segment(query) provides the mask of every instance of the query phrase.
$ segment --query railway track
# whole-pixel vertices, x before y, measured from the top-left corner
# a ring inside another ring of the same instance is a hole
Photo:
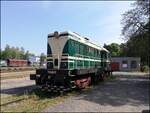
[[[28,70],[24,71],[20,71],[14,72],[9,72],[1,73],[0,78],[1,80],[10,79],[18,78],[29,77],[30,74],[34,74],[35,72],[35,70]]]
[[[40,67],[0,67],[1,69],[0,68],[0,73],[4,73],[13,72],[25,71],[34,70],[38,69]]]

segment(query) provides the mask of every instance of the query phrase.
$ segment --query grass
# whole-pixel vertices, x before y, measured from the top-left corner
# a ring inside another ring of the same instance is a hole
[[[1,99],[1,112],[40,112],[46,108],[46,107],[57,104],[58,103],[62,102],[68,97],[74,95],[74,92],[70,93],[66,94],[68,95],[62,96],[55,96],[57,95],[52,96],[47,92],[43,92],[38,89],[34,89],[31,93],[24,95],[18,95],[7,97]],[[12,104],[9,104],[10,103]]]
[[[67,93],[67,95],[61,96],[53,95],[53,96],[49,93],[44,91],[43,93],[40,89],[33,89],[33,91],[27,94],[21,95],[17,95],[6,97],[1,99],[1,103],[0,108],[1,106],[1,112],[40,112],[42,111],[49,106],[51,106],[59,103],[64,101],[67,98],[71,96],[73,96],[82,93],[90,93],[93,89],[94,91],[95,86],[102,84],[100,83],[105,83],[103,82],[99,82],[100,84],[94,85],[91,86],[85,89],[77,91],[74,90],[74,91]],[[108,81],[116,79],[116,77],[111,75],[107,77],[106,81]]]

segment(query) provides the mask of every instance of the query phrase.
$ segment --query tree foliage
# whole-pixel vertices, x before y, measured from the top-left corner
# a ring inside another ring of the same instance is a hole
[[[23,59],[27,60],[29,56],[34,56],[34,54],[30,53],[28,52],[30,51],[26,51],[26,53],[23,47],[20,48],[16,47],[11,47],[7,44],[4,50],[1,50],[1,53],[0,58],[3,60],[10,59],[8,58],[13,59]]]
[[[104,46],[103,47],[110,51],[111,55],[111,56],[115,57],[113,56],[119,56],[123,53],[122,52],[120,45],[116,43],[112,43],[108,45],[104,44]]]
[[[122,30],[122,34],[126,40],[126,43],[123,44],[122,47],[124,54],[124,55],[129,56],[141,57],[142,64],[145,65],[150,65],[149,62],[150,54],[150,46],[149,48],[150,37],[149,39],[150,35],[149,33],[150,27],[149,15],[150,7],[149,0],[144,0],[140,1],[138,0],[133,4],[134,8],[124,13],[123,16],[122,22],[121,22],[123,26]]]
[[[149,10],[150,12],[149,0],[139,0],[137,1],[133,4],[134,8],[128,11],[123,14],[123,18],[121,24],[123,25],[122,32],[122,33],[125,37],[127,39],[133,36],[133,35],[137,35],[142,34],[148,31],[147,27],[145,27],[149,25]]]

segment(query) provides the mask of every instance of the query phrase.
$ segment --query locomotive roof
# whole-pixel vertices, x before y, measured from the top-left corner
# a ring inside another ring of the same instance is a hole
[[[86,37],[84,37],[75,32],[67,31],[63,32],[61,32],[60,31],[59,36],[71,35],[73,37],[70,37],[74,40],[76,40],[82,43],[85,43],[90,46],[94,48],[108,52],[110,52],[108,50],[102,47],[97,44],[92,42]],[[53,37],[54,35],[54,33],[50,33],[49,35],[48,33],[48,37]]]

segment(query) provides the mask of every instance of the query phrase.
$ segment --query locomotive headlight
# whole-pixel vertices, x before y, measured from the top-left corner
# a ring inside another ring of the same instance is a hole
[[[50,77],[52,76],[48,76],[48,79],[52,78]]]
[[[40,77],[40,75],[38,74],[35,76]]]
[[[53,63],[52,62],[48,62],[47,65],[48,70],[49,69],[53,68]]]
[[[56,71],[48,71],[49,74],[56,74]]]

